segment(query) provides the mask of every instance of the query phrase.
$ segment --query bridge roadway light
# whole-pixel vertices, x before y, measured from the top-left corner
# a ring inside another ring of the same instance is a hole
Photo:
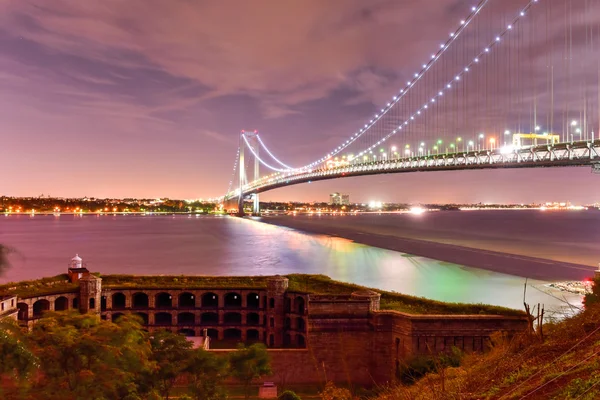
[[[574,127],[578,125],[578,122],[575,120],[574,119],[571,123],[571,127],[572,126]]]

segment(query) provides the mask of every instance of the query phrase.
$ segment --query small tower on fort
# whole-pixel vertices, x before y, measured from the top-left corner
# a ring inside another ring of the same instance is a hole
[[[289,279],[278,275],[267,279],[267,318],[268,318],[266,330],[268,347],[281,347],[283,344],[284,318],[285,296],[289,283]]]
[[[84,267],[82,258],[77,254],[71,259],[68,270],[68,277],[70,282],[75,283],[79,282],[79,310],[83,313],[91,313],[100,314],[101,310],[101,278],[91,275],[88,269]]]
[[[79,296],[80,300],[79,305],[80,312],[87,313],[100,314],[101,310],[101,283],[102,279],[93,275],[88,273],[88,275],[79,279]]]
[[[87,268],[83,267],[83,261],[81,257],[80,258],[77,253],[71,260],[68,269],[68,277],[70,282],[75,283],[81,279],[88,276],[89,272]]]

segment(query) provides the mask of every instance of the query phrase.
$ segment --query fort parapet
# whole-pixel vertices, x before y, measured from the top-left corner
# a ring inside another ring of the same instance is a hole
[[[527,318],[519,316],[485,315],[418,315],[380,309],[380,293],[368,290],[361,290],[346,294],[328,295],[289,290],[288,278],[279,276],[267,277],[265,286],[250,287],[150,287],[112,284],[103,288],[102,280],[86,271],[73,271],[70,267],[70,280],[80,285],[71,289],[38,295],[3,297],[0,304],[11,304],[12,316],[16,315],[22,325],[32,327],[45,312],[75,309],[82,312],[98,314],[102,319],[115,321],[124,314],[138,314],[148,331],[164,329],[195,337],[208,335],[212,347],[222,347],[228,344],[260,342],[269,347],[275,375],[268,380],[289,383],[319,383],[329,380],[367,385],[392,381],[404,361],[414,356],[443,352],[455,347],[467,352],[489,349],[491,334],[500,331],[512,335],[527,329]],[[231,350],[214,349],[213,351],[225,353]]]

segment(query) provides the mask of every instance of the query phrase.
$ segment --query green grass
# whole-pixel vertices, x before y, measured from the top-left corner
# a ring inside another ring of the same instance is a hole
[[[13,295],[15,294],[22,298],[49,294],[76,291],[79,286],[78,284],[69,283],[67,274],[62,274],[52,277],[48,277],[35,280],[15,282],[10,282],[6,284],[0,285],[0,295]]]
[[[292,274],[286,276],[289,280],[289,290],[313,294],[330,295],[346,295],[358,290],[370,289],[381,293],[381,310],[393,310],[415,314],[464,314],[509,315],[522,316],[523,312],[502,307],[480,304],[446,303],[398,293],[369,288],[358,285],[336,281],[324,275]],[[105,275],[95,274],[102,278],[103,287],[128,289],[143,288],[149,289],[156,288],[209,289],[234,288],[238,289],[247,288],[266,288],[268,276],[148,276],[126,275]],[[64,274],[55,277],[7,284],[0,286],[0,294],[16,294],[22,297],[29,297],[63,291],[77,290],[77,284],[64,283],[68,276]]]

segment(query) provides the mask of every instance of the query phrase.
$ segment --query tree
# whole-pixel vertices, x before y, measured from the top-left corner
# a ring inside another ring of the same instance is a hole
[[[182,335],[165,330],[155,332],[150,339],[152,353],[152,360],[156,363],[157,368],[151,375],[152,381],[163,397],[168,400],[170,392],[177,379],[187,367],[192,353],[192,343]]]
[[[589,293],[585,295],[584,300],[584,304],[587,308],[588,307],[592,304],[599,303],[600,301],[600,276],[596,276],[598,277],[595,277],[592,283],[592,293]]]
[[[301,399],[295,392],[287,390],[288,391],[284,391],[279,397],[278,400],[301,400]]]
[[[38,367],[38,359],[31,351],[26,341],[26,337],[15,322],[11,320],[0,321],[0,398],[11,398],[18,393],[22,393],[28,389],[31,375]],[[2,381],[9,383],[4,387]],[[3,376],[7,379],[3,381]]]
[[[0,244],[0,276],[3,276],[6,271],[10,267],[10,263],[8,258],[9,254],[14,252],[14,249],[8,247],[4,245]]]
[[[109,398],[114,399],[135,398],[139,388],[139,378],[143,371],[150,370],[154,367],[149,360],[151,352],[146,333],[142,329],[138,320],[126,315],[116,323],[100,320],[98,316],[73,312],[48,313],[37,322],[30,336],[34,346],[34,351],[39,357],[43,377],[34,389],[33,398],[56,399],[100,399]]]
[[[353,398],[351,393],[348,389],[336,387],[332,382],[327,382],[327,383],[324,389],[320,394],[322,400],[352,400]]]
[[[188,364],[185,370],[191,377],[190,390],[196,400],[215,400],[224,399],[226,395],[221,385],[222,381],[226,378],[228,371],[228,364],[227,359],[201,349],[197,349],[192,351]]]
[[[249,399],[249,389],[253,380],[271,374],[270,358],[265,345],[257,343],[245,348],[244,344],[239,344],[237,350],[230,355],[231,375],[242,382],[244,386],[245,398]]]

